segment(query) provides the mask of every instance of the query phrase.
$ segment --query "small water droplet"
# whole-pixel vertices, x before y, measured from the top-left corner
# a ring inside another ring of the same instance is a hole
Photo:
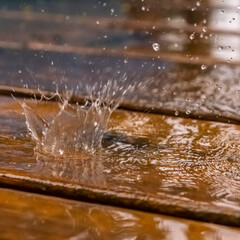
[[[193,33],[188,37],[192,40],[196,39],[195,38],[195,33]]]
[[[152,46],[154,50],[155,51],[159,51],[160,49],[160,45],[157,43],[153,43]]]
[[[206,68],[206,65],[202,64],[204,65],[201,65],[201,69],[204,70],[206,70],[207,66]]]

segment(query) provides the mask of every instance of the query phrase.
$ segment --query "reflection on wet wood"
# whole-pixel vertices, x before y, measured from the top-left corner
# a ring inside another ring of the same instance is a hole
[[[240,238],[240,230],[233,228],[204,223],[147,213],[86,203],[66,200],[34,194],[29,194],[12,190],[0,189],[0,217],[5,220],[0,221],[1,238],[10,240],[21,239],[31,239],[34,235],[34,239],[115,239],[128,239],[132,238],[147,239],[176,239],[183,238],[187,240],[205,240],[209,239],[216,240],[220,238],[223,240],[235,240]]]
[[[230,225],[240,226],[239,152],[240,128],[235,125],[202,121],[123,111],[117,111],[112,115],[108,128],[108,132],[103,139],[103,148],[100,155],[96,153],[91,159],[84,159],[82,155],[60,160],[46,157],[38,157],[34,152],[34,143],[29,136],[24,121],[24,116],[20,115],[22,111],[20,105],[11,98],[1,97],[0,112],[1,133],[0,138],[0,182],[1,186],[10,186],[15,188],[78,199],[144,210]],[[57,111],[57,103],[41,103],[38,110],[42,116],[49,117]]]

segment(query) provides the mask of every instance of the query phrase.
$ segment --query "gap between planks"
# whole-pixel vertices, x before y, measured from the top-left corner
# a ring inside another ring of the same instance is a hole
[[[190,118],[194,119],[212,121],[217,122],[221,122],[231,124],[235,124],[240,125],[240,117],[230,113],[222,113],[221,116],[216,115],[204,112],[205,111],[198,111],[194,112],[194,111],[187,115],[184,111],[179,110],[179,114],[177,117],[186,118]],[[31,89],[29,89],[18,87],[12,87],[8,86],[0,85],[0,95],[12,96],[15,97],[30,98],[41,99],[41,96],[51,97],[54,95],[54,92]],[[175,114],[175,110],[167,108],[156,108],[141,106],[134,105],[123,101],[118,108],[124,110],[148,113],[159,114],[176,117]],[[69,100],[69,103],[75,104],[77,103],[84,104],[87,97],[81,96],[77,96],[73,95]],[[50,101],[57,101],[57,98],[52,97]]]

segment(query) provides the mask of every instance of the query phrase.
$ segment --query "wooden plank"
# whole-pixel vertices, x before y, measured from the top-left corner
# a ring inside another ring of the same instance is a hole
[[[2,239],[61,239],[125,239],[129,238],[150,239],[175,239],[181,237],[187,240],[193,239],[198,240],[209,238],[213,240],[221,238],[223,240],[234,240],[240,238],[240,231],[239,229],[181,219],[154,214],[112,207],[73,201],[27,193],[4,189],[0,189],[0,230]]]
[[[125,64],[126,58],[122,57],[89,56],[76,54],[21,50],[10,50],[2,49],[0,56],[0,79],[1,91],[10,94],[15,93],[10,90],[15,86],[15,91],[28,93],[26,90],[17,89],[16,87],[26,87],[36,90],[37,86],[42,90],[51,91],[55,91],[57,83],[59,91],[64,91],[66,86],[69,90],[76,89],[77,85],[83,86],[87,84],[90,86],[94,85],[95,81],[108,81],[109,79],[118,80],[125,73],[129,80],[137,83],[151,82],[143,87],[136,87],[134,91],[124,96],[121,106],[127,109],[159,113],[184,117],[200,118],[210,120],[236,123],[239,124],[240,100],[240,93],[238,87],[238,77],[239,67],[228,65],[219,65],[215,68],[211,65],[202,70],[201,65],[191,64],[181,64],[174,61],[166,61],[128,58]],[[75,102],[79,100],[87,94],[81,86],[79,90],[75,90],[72,101]]]
[[[191,10],[190,5],[196,2],[185,5],[185,11],[179,11],[174,3],[175,10],[170,8],[166,12],[173,16],[169,17],[163,9],[163,3],[156,3],[151,1],[145,4],[149,7],[147,12],[142,11],[139,3],[135,2],[127,4],[129,9],[123,13],[121,8],[125,5],[118,4],[115,8],[116,14],[112,14],[107,11],[102,11],[102,6],[95,7],[95,10],[91,9],[94,3],[89,4],[83,3],[84,8],[87,4],[93,12],[99,11],[100,15],[80,11],[77,15],[67,15],[63,13],[59,14],[46,12],[21,11],[3,10],[0,11],[0,42],[2,47],[8,43],[11,46],[26,47],[29,49],[47,49],[51,51],[61,51],[83,52],[86,47],[89,54],[94,51],[109,55],[123,54],[127,57],[151,57],[164,59],[167,57],[183,62],[195,62],[203,64],[232,62],[230,63],[239,65],[238,56],[232,52],[237,52],[238,46],[235,42],[237,42],[238,29],[233,26],[233,28],[227,27],[223,29],[221,24],[213,24],[213,20],[207,18],[203,19],[197,10],[194,15]],[[204,4],[209,5],[208,12],[204,15],[213,15],[220,22],[224,20],[215,14],[216,10],[215,6],[207,2]],[[153,50],[152,45],[155,42],[160,42],[161,48],[157,52]],[[229,14],[228,4],[221,6],[223,11]],[[156,13],[156,8],[162,10],[164,14]],[[29,4],[29,9],[34,8],[34,4]],[[189,39],[190,34],[194,34],[194,39]],[[69,8],[74,8],[74,4],[69,4]],[[229,49],[229,41],[233,42]],[[46,9],[48,9],[48,5],[45,4]],[[232,8],[230,12],[234,10],[233,5]],[[177,18],[182,17],[182,21]]]
[[[46,157],[37,158],[34,154],[34,143],[28,135],[20,105],[13,99],[6,97],[1,97],[0,106],[0,122],[1,126],[0,143],[0,185],[21,189],[77,199],[84,200],[160,213],[236,226],[240,226],[239,163],[239,148],[240,128],[236,125],[187,119],[124,111],[116,111],[111,117],[107,133],[104,138],[102,154],[85,158],[81,155],[74,158],[59,160]],[[41,116],[49,118],[56,110],[57,104],[53,102],[40,104],[39,109]]]
[[[182,34],[182,38],[191,31],[191,29],[186,28],[187,33],[184,31],[180,34],[178,26],[175,30],[170,27],[162,28],[166,23],[159,23],[159,29],[152,30],[154,35],[160,35],[158,41],[164,46],[158,51],[153,51],[152,44],[155,40],[150,38],[148,42],[148,35],[142,39],[138,36],[149,30],[143,29],[139,29],[138,24],[132,23],[128,21],[126,23],[118,20],[112,23],[112,19],[105,21],[103,18],[101,26],[96,25],[97,20],[92,18],[80,20],[80,25],[71,24],[71,22],[66,24],[61,24],[57,21],[45,22],[37,22],[13,20],[0,19],[1,23],[0,28],[0,48],[41,50],[55,52],[75,53],[93,55],[121,56],[137,58],[161,59],[166,60],[173,60],[184,63],[214,64],[219,63],[226,63],[228,59],[221,54],[219,54],[220,57],[206,55],[203,51],[199,52],[197,46],[201,45],[203,49],[209,45],[207,40],[202,39],[201,42],[194,42],[189,45],[188,41],[180,43],[180,49],[185,48],[189,46],[198,52],[187,53],[172,47],[174,43],[171,38],[167,38],[165,34],[174,35]],[[232,59],[230,64],[239,66],[239,59]],[[148,29],[151,23],[146,23]],[[25,26],[23,31],[21,26]],[[140,22],[141,26],[145,24]],[[228,38],[232,37],[231,33]],[[128,33],[132,30],[132,34]]]
[[[167,61],[175,61],[178,63],[187,63],[191,65],[199,64],[198,65],[202,66],[200,65],[226,64],[226,60],[222,59],[209,58],[208,56],[200,56],[198,55],[189,57],[188,55],[184,55],[181,53],[172,52],[174,53],[166,52],[161,52],[161,54],[153,52],[152,49],[146,48],[140,45],[136,48],[131,49],[127,51],[123,49],[113,48],[105,48],[107,47],[98,48],[82,46],[67,46],[58,45],[50,43],[43,43],[34,41],[25,43],[10,41],[0,41],[0,48],[6,48],[12,50],[28,50],[46,52],[73,54],[96,56],[117,57],[128,59],[141,59],[145,58],[146,60]],[[231,65],[235,66],[239,66],[240,64],[239,60],[231,61]]]
[[[24,25],[29,24],[33,28],[35,22],[50,23],[55,26],[55,31],[58,30],[59,32],[59,23],[62,26],[68,26],[72,32],[76,31],[75,27],[81,27],[84,25],[96,29],[100,29],[104,30],[108,29],[115,30],[121,30],[144,31],[157,32],[162,31],[168,32],[175,31],[179,32],[180,29],[182,33],[190,33],[194,32],[199,34],[202,33],[204,25],[201,23],[196,26],[183,21],[176,24],[175,22],[170,21],[166,18],[160,17],[157,22],[156,19],[146,18],[140,19],[142,18],[136,19],[125,16],[116,17],[102,16],[85,16],[73,15],[69,16],[65,14],[53,13],[47,13],[17,11],[0,9],[0,20],[8,20],[10,24],[15,24],[15,30],[19,32],[19,21],[26,21]],[[209,26],[208,29],[209,32],[217,34],[232,35],[240,35],[240,30],[233,31],[232,29],[223,29],[218,26]],[[95,23],[99,20],[99,26]],[[65,36],[66,32],[62,32],[63,36]],[[30,35],[31,36],[32,32],[26,33]],[[43,34],[49,33],[49,30]],[[11,32],[15,35],[17,33]],[[5,25],[0,27],[6,27]],[[38,31],[35,29],[35,33]],[[22,35],[19,37],[23,37]]]

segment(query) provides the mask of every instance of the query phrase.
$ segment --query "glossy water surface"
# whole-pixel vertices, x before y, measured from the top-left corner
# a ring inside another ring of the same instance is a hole
[[[240,134],[239,127],[235,125],[202,121],[123,111],[115,111],[110,119],[107,132],[104,137],[101,150],[92,155],[84,154],[59,158],[54,158],[37,154],[34,150],[35,144],[26,128],[24,115],[21,115],[22,109],[14,99],[1,97],[1,113],[0,156],[1,160],[0,165],[2,169],[17,170],[27,174],[32,173],[40,177],[51,177],[69,182],[94,186],[131,194],[137,198],[138,194],[158,198],[163,192],[174,199],[192,201],[193,205],[201,202],[211,206],[224,207],[240,211],[239,164],[239,146]],[[57,103],[43,103],[38,106],[42,115],[50,116],[57,107]]]
[[[239,229],[210,224],[153,214],[136,211],[80,202],[66,200],[34,194],[29,194],[21,192],[0,189],[0,217],[5,219],[0,222],[1,238],[11,240],[20,239],[80,239],[115,239],[119,240],[132,239],[147,239],[174,240],[178,239],[185,240],[209,240],[234,240],[240,238],[240,233]]]

